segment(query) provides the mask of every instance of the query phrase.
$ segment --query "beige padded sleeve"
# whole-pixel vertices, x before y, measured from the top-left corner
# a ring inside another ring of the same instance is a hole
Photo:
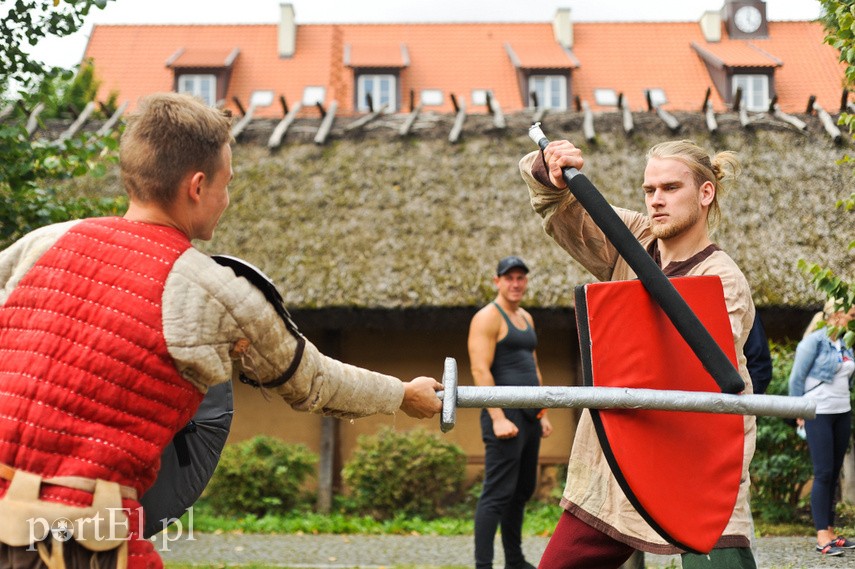
[[[80,220],[71,221],[42,227],[31,232],[0,253],[0,305],[4,304],[11,293],[23,277],[46,251],[67,231]]]
[[[191,249],[179,258],[167,280],[163,305],[164,333],[169,351],[182,375],[204,392],[209,386],[235,378],[240,371],[262,383],[277,379],[293,360],[296,341],[262,293],[247,281],[195,249]],[[308,341],[302,361],[294,377],[274,390],[295,409],[343,417],[359,417],[379,413],[391,414],[398,409],[403,399],[403,384],[399,379],[342,363],[320,353],[315,346]]]

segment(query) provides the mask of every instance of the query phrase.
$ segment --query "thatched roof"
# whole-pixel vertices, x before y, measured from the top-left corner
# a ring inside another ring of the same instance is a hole
[[[489,117],[468,117],[460,143],[448,143],[454,116],[425,116],[410,137],[398,137],[397,130],[405,117],[399,114],[354,132],[337,125],[325,146],[312,143],[318,120],[296,123],[279,149],[271,151],[264,145],[276,121],[255,121],[234,149],[235,178],[231,185],[232,203],[211,243],[199,245],[203,250],[240,256],[259,266],[279,285],[288,306],[299,309],[339,307],[394,308],[475,306],[495,295],[490,281],[497,259],[511,253],[523,256],[532,268],[527,306],[571,307],[574,286],[593,279],[545,235],[518,172],[518,160],[535,146],[526,136],[531,114],[509,116],[507,130],[492,130]],[[711,150],[735,150],[745,167],[737,186],[722,201],[723,221],[713,240],[734,257],[751,283],[757,305],[809,307],[820,303],[818,294],[796,265],[799,258],[819,262],[852,279],[853,255],[845,249],[853,237],[852,215],[835,208],[835,201],[852,191],[852,166],[836,164],[850,149],[834,145],[815,117],[800,116],[809,126],[807,133],[765,118],[750,131],[740,127],[736,114],[719,116],[719,133],[710,135],[699,113],[676,114],[684,126],[676,136],[652,113],[636,113],[634,134],[624,134],[617,112],[596,117],[597,142],[588,145],[581,134],[581,113],[547,114],[543,128],[551,138],[568,137],[586,150],[586,174],[613,204],[636,209],[644,208],[640,189],[646,149],[668,138],[690,138]]]

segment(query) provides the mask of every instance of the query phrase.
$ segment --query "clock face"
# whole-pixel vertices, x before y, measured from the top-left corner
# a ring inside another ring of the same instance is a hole
[[[759,28],[762,22],[762,16],[760,11],[754,6],[743,6],[736,11],[734,15],[734,23],[739,30],[745,33],[753,33]]]

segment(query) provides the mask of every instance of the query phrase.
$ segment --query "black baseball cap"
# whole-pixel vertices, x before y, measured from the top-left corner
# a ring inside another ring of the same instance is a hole
[[[521,258],[516,256],[508,256],[500,260],[497,267],[497,276],[502,276],[512,269],[517,268],[522,269],[525,273],[529,273],[529,269]]]

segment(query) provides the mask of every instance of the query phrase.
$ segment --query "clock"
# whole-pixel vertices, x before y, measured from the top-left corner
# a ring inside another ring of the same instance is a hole
[[[733,17],[736,28],[742,32],[748,34],[753,33],[758,30],[762,23],[762,15],[759,9],[754,6],[741,6],[735,13]]]

